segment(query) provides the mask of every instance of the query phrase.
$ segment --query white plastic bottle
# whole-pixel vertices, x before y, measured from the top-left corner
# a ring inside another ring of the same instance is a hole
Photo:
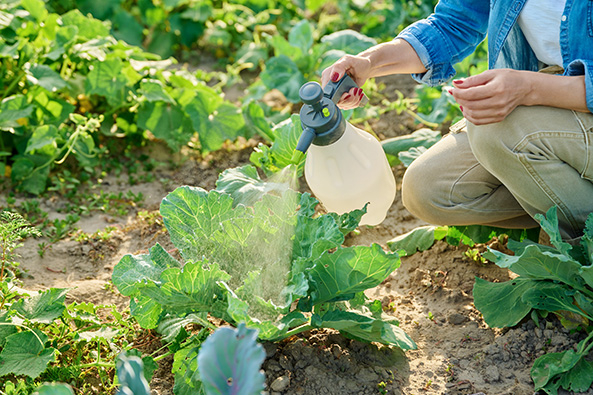
[[[297,153],[307,151],[305,166],[305,178],[313,193],[329,212],[343,213],[362,208],[368,203],[367,212],[362,218],[360,224],[377,225],[385,219],[387,212],[394,200],[396,192],[396,185],[393,173],[380,143],[374,136],[344,121],[341,112],[333,100],[337,101],[342,94],[357,85],[348,75],[341,80],[327,85],[325,91],[316,82],[309,82],[301,87],[300,96],[304,103],[300,113],[303,132],[296,149]]]
[[[383,221],[394,200],[396,192],[396,184],[393,174],[381,145],[375,137],[364,131],[346,122],[345,132],[339,140],[327,146],[320,146],[312,144],[308,151],[305,166],[305,178],[312,191],[328,211],[340,214],[362,208],[368,203],[367,212],[361,219],[361,224],[376,225]]]

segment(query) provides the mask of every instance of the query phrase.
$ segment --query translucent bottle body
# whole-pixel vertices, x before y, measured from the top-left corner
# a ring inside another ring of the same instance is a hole
[[[362,218],[361,224],[376,225],[384,220],[387,212],[394,200],[396,191],[396,184],[393,174],[381,145],[372,135],[347,123],[346,128],[342,137],[334,143],[325,146],[311,145],[308,150],[305,165],[305,178],[312,191],[328,211],[340,214],[362,208],[368,203],[367,212]]]

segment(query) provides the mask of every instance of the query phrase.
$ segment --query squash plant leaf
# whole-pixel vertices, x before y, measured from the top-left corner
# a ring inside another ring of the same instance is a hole
[[[27,74],[27,78],[31,84],[40,86],[51,92],[53,92],[63,88],[67,85],[65,81],[61,78],[60,74],[56,72],[46,65],[38,65],[31,66],[30,73]]]
[[[193,127],[198,133],[202,151],[207,152],[214,151],[220,149],[226,140],[234,141],[237,137],[242,136],[245,129],[245,121],[240,109],[224,99],[215,91],[209,87],[200,85],[196,88],[197,94],[184,108],[192,123]]]
[[[23,298],[14,303],[12,308],[19,313],[26,319],[31,322],[44,323],[48,324],[52,322],[57,318],[61,316],[65,309],[65,297],[69,289],[51,288],[50,289],[28,298]]]
[[[129,90],[127,77],[122,72],[122,61],[118,59],[111,59],[95,63],[91,71],[88,73],[86,81],[86,94],[96,94],[105,97],[110,105],[116,108],[121,107],[126,101]]]
[[[250,136],[257,134],[265,139],[269,142],[272,143],[275,139],[270,122],[266,119],[264,111],[259,103],[252,99],[243,104],[241,109],[245,123],[247,134]]]
[[[159,101],[153,102],[149,101],[142,104],[138,113],[138,126],[151,132],[158,138],[166,142],[171,149],[176,152],[191,139],[194,133],[191,121],[182,109],[176,105],[169,104],[163,101]]]
[[[29,140],[26,147],[25,153],[31,153],[35,151],[43,151],[53,156],[57,154],[57,145],[56,141],[59,137],[58,130],[54,125],[43,125],[38,127],[34,130],[32,135]]]
[[[38,331],[36,336],[32,331],[26,331],[13,334],[6,338],[6,343],[0,354],[0,377],[8,374],[21,375],[25,375],[34,378],[38,377],[47,367],[48,363],[55,359],[55,349],[51,348],[45,348],[43,343],[47,340],[47,336]]]
[[[300,102],[299,90],[303,84],[307,81],[295,62],[286,55],[281,55],[273,58],[266,61],[264,70],[260,73],[260,77],[265,85],[269,89],[278,89],[286,98],[289,102],[294,103]]]
[[[145,97],[147,101],[152,102],[161,101],[169,104],[173,104],[176,102],[174,100],[164,88],[163,84],[159,80],[153,79],[149,79],[141,81],[140,86],[139,92]]]
[[[75,9],[66,13],[61,16],[63,26],[75,26],[78,30],[78,36],[83,39],[90,40],[97,38],[100,38],[108,36],[110,31],[108,23],[99,20],[82,14],[79,10]]]
[[[539,287],[539,282],[529,279],[518,278],[506,282],[498,283],[491,283],[476,276],[473,292],[475,306],[482,314],[486,323],[491,327],[506,327],[515,325],[532,310],[532,306],[522,300],[522,296],[527,290]]]
[[[20,119],[29,117],[33,111],[33,106],[27,103],[27,98],[23,95],[16,95],[4,99],[0,104],[0,129],[8,129],[21,126],[17,121]]]
[[[11,322],[9,315],[7,311],[0,313],[0,347],[4,346],[7,337],[17,332],[17,327],[10,324]]]
[[[21,3],[22,7],[30,13],[32,17],[36,19],[39,23],[43,22],[48,15],[48,11],[46,9],[44,2],[41,0],[22,0]]]
[[[305,55],[313,45],[313,29],[309,21],[305,19],[303,19],[290,29],[288,36],[288,42],[293,46],[299,48]]]
[[[353,30],[343,30],[325,36],[321,39],[321,43],[327,44],[328,49],[341,50],[349,54],[356,54],[365,50],[378,43],[376,40]]]
[[[244,324],[240,324],[237,329],[226,327],[219,328],[203,343],[198,356],[198,366],[204,389],[207,395],[219,394],[224,395],[238,394],[253,395],[260,394],[264,387],[265,376],[260,370],[261,366],[267,354],[261,345],[257,343],[257,330],[247,328]]]

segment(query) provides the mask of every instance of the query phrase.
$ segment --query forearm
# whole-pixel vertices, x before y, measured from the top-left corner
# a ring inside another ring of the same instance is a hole
[[[427,71],[414,49],[407,41],[400,39],[396,39],[392,41],[374,46],[360,53],[359,56],[363,57],[368,59],[371,65],[370,74],[371,77],[376,77],[394,74],[400,74],[423,73]]]
[[[586,101],[585,80],[585,76],[563,76],[532,72],[523,72],[528,82],[529,90],[526,96],[523,105],[540,105],[568,109],[581,112],[589,112]]]

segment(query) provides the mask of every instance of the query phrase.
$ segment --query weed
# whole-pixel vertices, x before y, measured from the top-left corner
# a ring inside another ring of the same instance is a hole
[[[487,260],[482,256],[480,251],[476,248],[468,248],[464,253],[464,257],[469,259],[475,262],[483,265],[486,264]]]
[[[387,384],[383,381],[382,381],[377,384],[377,388],[380,394],[386,394],[389,392],[386,389]]]
[[[119,228],[112,226],[107,226],[106,228],[98,230],[92,234],[79,231],[74,235],[74,240],[81,243],[84,242],[106,242],[110,240],[113,235],[113,232]]]
[[[25,215],[26,219],[33,225],[37,225],[43,222],[47,217],[48,213],[44,211],[40,208],[40,202],[36,199],[29,199],[31,200],[26,200],[22,202],[21,207],[22,211]]]
[[[35,237],[42,236],[37,228],[32,227],[20,214],[4,211],[0,214],[0,259],[1,263],[0,274],[0,280],[4,279],[5,271],[8,267],[13,268],[19,265],[15,260],[17,256],[14,249],[22,246],[21,240],[31,236]]]
[[[55,219],[52,221],[46,221],[44,228],[45,228],[43,235],[49,238],[50,242],[52,244],[68,236],[76,230],[75,224],[80,220],[80,216],[77,214],[68,214],[65,219]]]

